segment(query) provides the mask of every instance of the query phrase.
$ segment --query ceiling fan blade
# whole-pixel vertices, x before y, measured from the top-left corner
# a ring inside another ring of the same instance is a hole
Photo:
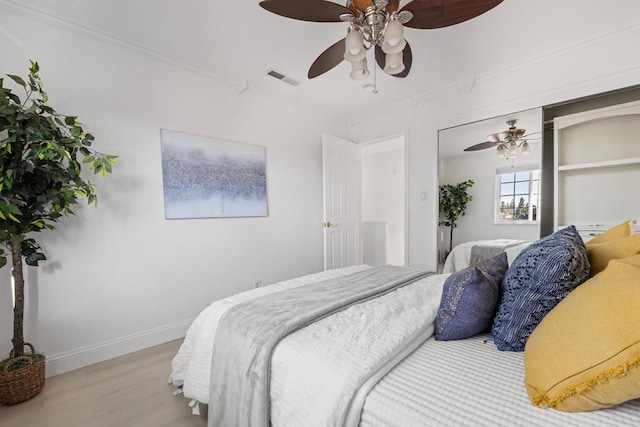
[[[529,138],[533,135],[541,134],[541,132],[534,132],[524,135],[521,136],[520,139],[530,139],[528,140],[537,139],[541,139],[541,137],[533,138]]]
[[[483,142],[469,147],[463,150],[466,151],[477,151],[489,148],[494,148],[498,146],[498,143],[497,143],[490,141],[486,141],[488,142]]]
[[[258,3],[262,8],[275,14],[294,19],[313,22],[342,22],[340,15],[345,14],[352,14],[352,11],[343,6],[329,1],[321,0],[265,0]]]
[[[431,29],[440,28],[457,24],[474,18],[486,12],[501,3],[504,0],[413,0],[402,8],[402,11],[411,11],[415,17],[405,24],[406,27],[421,29]]]
[[[506,132],[502,132],[488,135],[487,138],[488,142],[498,143],[504,141],[510,135],[507,130]]]
[[[403,61],[405,68],[402,72],[390,76],[401,78],[405,78],[409,73],[411,69],[412,63],[412,51],[410,46],[408,41],[403,51]],[[376,44],[375,51],[375,58],[378,65],[381,69],[384,69],[386,62],[386,55],[380,46]]]
[[[308,78],[312,79],[328,71],[338,65],[344,60],[344,54],[346,47],[345,39],[343,38],[320,54],[311,66],[308,73]]]

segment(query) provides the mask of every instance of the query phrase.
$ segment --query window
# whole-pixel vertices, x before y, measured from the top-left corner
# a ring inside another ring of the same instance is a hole
[[[497,171],[496,188],[496,223],[521,223],[528,224],[537,223],[537,219],[539,207],[540,170],[533,166],[530,166]]]

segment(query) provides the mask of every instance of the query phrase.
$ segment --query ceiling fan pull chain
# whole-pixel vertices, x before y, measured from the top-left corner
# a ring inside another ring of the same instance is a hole
[[[373,66],[374,84],[373,82],[374,87],[372,93],[375,94],[379,93],[378,92],[377,85],[377,67]],[[374,61],[375,63],[375,60]]]

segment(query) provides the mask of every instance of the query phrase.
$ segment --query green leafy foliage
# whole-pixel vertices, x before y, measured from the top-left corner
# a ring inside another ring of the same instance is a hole
[[[455,185],[446,184],[439,187],[439,206],[440,214],[439,225],[450,227],[450,246],[449,251],[452,251],[452,243],[453,229],[457,227],[457,220],[461,217],[465,215],[468,203],[474,198],[466,192],[474,185],[474,181],[470,179]]]
[[[12,255],[16,287],[23,286],[22,269],[16,274],[16,259],[23,259],[27,265],[36,266],[46,259],[41,247],[30,235],[46,229],[53,230],[62,217],[74,214],[72,207],[84,198],[90,204],[97,204],[96,186],[81,176],[82,165],[86,164],[96,174],[107,175],[116,163],[117,156],[101,154],[90,147],[95,137],[86,132],[76,116],[59,114],[47,103],[49,98],[43,87],[37,62],[31,61],[27,79],[14,75],[6,76],[25,93],[22,98],[5,85],[5,79],[0,78],[0,244],[9,249]],[[7,263],[7,254],[3,249],[0,253],[0,268]],[[16,355],[22,354],[21,342],[17,343],[14,335],[14,351]]]
[[[76,116],[64,116],[46,104],[48,98],[38,73],[40,67],[32,60],[27,80],[15,75],[6,75],[24,90],[26,96],[22,100],[0,81],[0,242],[7,245],[10,241],[23,240],[27,234],[45,229],[55,229],[55,224],[63,217],[73,213],[71,209],[83,197],[91,204],[97,204],[96,188],[90,181],[86,181],[80,176],[82,163],[87,163],[91,170],[104,176],[111,171],[116,162],[116,156],[101,154],[90,148],[94,137],[85,131]],[[36,256],[31,250],[39,251],[39,245],[30,245],[27,263],[45,259],[43,254]]]

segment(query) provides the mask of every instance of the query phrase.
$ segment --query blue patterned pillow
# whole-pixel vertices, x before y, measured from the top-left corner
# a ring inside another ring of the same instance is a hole
[[[507,270],[507,256],[504,252],[499,255],[482,261],[472,266],[451,274],[444,283],[443,293],[440,306],[435,321],[435,340],[454,340],[467,338],[489,329],[492,325],[500,295],[500,286]]]
[[[509,268],[503,282],[503,290],[497,312],[494,320],[491,334],[495,344],[499,350],[516,351],[523,351],[527,340],[532,331],[549,311],[554,307],[572,290],[582,283],[588,278],[590,267],[586,247],[574,226],[569,226],[529,245],[518,255]]]

